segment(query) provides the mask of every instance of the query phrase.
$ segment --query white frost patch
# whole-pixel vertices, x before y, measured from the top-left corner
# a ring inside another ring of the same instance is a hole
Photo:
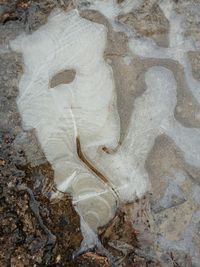
[[[127,55],[126,54],[123,58],[123,60],[126,65],[130,65],[131,63],[131,58]]]
[[[187,52],[192,51],[197,51],[193,40],[189,39],[184,36],[185,32],[184,18],[176,13],[173,9],[173,4],[171,0],[160,1],[159,5],[166,17],[169,21],[170,26],[169,39],[169,47],[167,48],[159,47],[152,39],[143,37],[141,38],[131,37],[129,44],[130,49],[133,53],[138,55],[142,57],[149,58],[172,59],[178,61],[183,67],[187,83],[193,95],[197,100],[200,104],[200,82],[194,79],[192,73],[192,69],[191,64],[187,55]],[[197,114],[198,119],[199,114]]]

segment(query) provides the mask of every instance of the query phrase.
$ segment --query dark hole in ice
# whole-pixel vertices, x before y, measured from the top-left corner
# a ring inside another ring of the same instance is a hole
[[[76,71],[72,69],[67,69],[69,70],[66,70],[59,72],[55,75],[54,75],[50,81],[50,88],[53,88],[59,85],[64,84],[68,84],[72,82],[73,82],[74,79],[76,74]]]

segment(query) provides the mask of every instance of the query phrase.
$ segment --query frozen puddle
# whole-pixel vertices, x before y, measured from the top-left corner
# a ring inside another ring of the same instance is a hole
[[[59,190],[71,193],[79,213],[85,222],[95,231],[98,226],[106,224],[113,216],[120,201],[134,200],[135,196],[140,196],[147,190],[147,181],[142,170],[133,169],[132,149],[121,148],[115,153],[109,151],[118,147],[120,131],[119,118],[116,106],[116,97],[111,67],[104,61],[103,54],[106,43],[106,28],[102,25],[91,22],[80,17],[77,11],[66,12],[56,11],[50,17],[48,23],[32,34],[19,36],[11,45],[13,50],[23,53],[24,59],[24,72],[19,85],[20,92],[17,102],[23,121],[25,130],[35,128],[39,140],[48,160],[52,165],[55,172],[55,182]],[[49,82],[53,76],[66,69],[74,69],[76,73],[75,79],[71,83],[59,85],[50,89]],[[132,140],[128,137],[127,146],[132,145]]]
[[[76,9],[66,12],[57,9],[50,16],[46,24],[30,35],[23,34],[11,42],[11,48],[15,51],[23,54],[24,62],[24,71],[19,84],[19,95],[17,99],[17,104],[23,120],[23,125],[25,130],[35,129],[42,148],[55,173],[55,184],[60,191],[67,192],[72,195],[74,204],[81,218],[82,230],[86,244],[91,245],[94,241],[89,231],[96,232],[98,227],[106,224],[112,219],[118,206],[122,203],[133,201],[136,197],[140,197],[150,189],[148,174],[145,168],[145,161],[154,144],[156,138],[161,134],[165,134],[171,138],[181,150],[187,163],[197,167],[200,165],[200,130],[196,128],[187,128],[180,124],[174,117],[174,112],[177,102],[177,84],[173,73],[167,68],[160,66],[155,66],[148,69],[145,74],[145,83],[146,87],[144,93],[135,100],[133,112],[127,134],[122,144],[119,143],[120,133],[120,122],[117,108],[115,86],[112,69],[104,59],[104,53],[107,41],[107,30],[105,26],[92,22],[81,17]],[[135,37],[135,34],[122,25],[117,27],[115,23],[115,18],[132,10],[139,7],[142,2],[124,1],[122,5],[117,5],[115,1],[95,1],[89,8],[97,10],[106,16],[115,29],[128,33],[130,54],[142,57],[168,58],[177,60],[183,67],[187,82],[192,93],[199,103],[199,84],[191,75],[191,68],[187,58],[186,52],[194,49],[190,41],[185,43],[182,35],[181,20],[172,10],[172,5],[170,1],[160,5],[171,26],[169,48],[159,48],[149,39]],[[63,80],[61,84],[55,84],[51,86],[52,79],[63,72],[65,76],[69,71],[72,78]],[[81,5],[81,1],[77,1],[77,5]]]

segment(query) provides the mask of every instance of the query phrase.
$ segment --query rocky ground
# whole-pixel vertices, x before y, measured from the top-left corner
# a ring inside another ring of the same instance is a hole
[[[82,239],[78,217],[71,203],[70,197],[59,192],[57,198],[52,198],[56,191],[53,182],[53,172],[42,151],[33,131],[24,133],[16,104],[16,98],[18,94],[17,84],[23,71],[21,56],[10,51],[8,45],[9,41],[24,31],[30,33],[46,22],[48,15],[54,7],[59,7],[67,10],[73,7],[73,2],[66,0],[55,1],[51,0],[15,0],[11,1],[0,0],[0,118],[0,261],[0,266],[24,267],[29,266],[114,266],[174,266],[179,267],[200,266],[192,264],[192,257],[200,259],[199,218],[200,191],[199,182],[199,171],[185,163],[179,150],[170,138],[164,135],[158,137],[153,148],[146,161],[146,165],[152,186],[152,191],[141,199],[120,208],[115,217],[109,224],[99,230],[99,238],[105,249],[104,253],[95,249],[79,255],[78,252]],[[114,32],[110,24],[102,15],[95,11],[82,11],[81,16],[96,22],[106,25],[108,29],[108,44],[105,53],[105,58],[112,67],[118,96],[118,104],[122,129],[121,139],[123,140],[134,104],[133,99],[142,94],[144,80],[143,73],[148,67],[159,64],[166,66],[173,71],[179,84],[178,101],[180,105],[176,107],[176,119],[188,127],[199,127],[199,121],[195,119],[193,115],[199,108],[188,92],[184,82],[182,68],[175,62],[166,60],[141,59],[136,56],[134,62],[130,60],[127,45],[127,37],[122,33]],[[167,46],[169,25],[155,1],[146,1],[137,12],[120,17],[119,20],[136,29],[138,33],[152,38],[161,46]],[[188,34],[193,34],[195,38],[199,33],[197,29],[198,21],[194,20],[195,8],[186,10],[185,6],[198,4],[198,1],[177,3],[177,12],[186,13]],[[199,79],[200,56],[198,52],[189,53],[191,59],[194,78]],[[190,108],[184,103],[191,100],[192,104]]]

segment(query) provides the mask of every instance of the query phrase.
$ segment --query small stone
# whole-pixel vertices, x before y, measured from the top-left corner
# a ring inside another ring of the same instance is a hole
[[[61,258],[61,255],[58,255],[56,258],[56,263],[60,262]]]

